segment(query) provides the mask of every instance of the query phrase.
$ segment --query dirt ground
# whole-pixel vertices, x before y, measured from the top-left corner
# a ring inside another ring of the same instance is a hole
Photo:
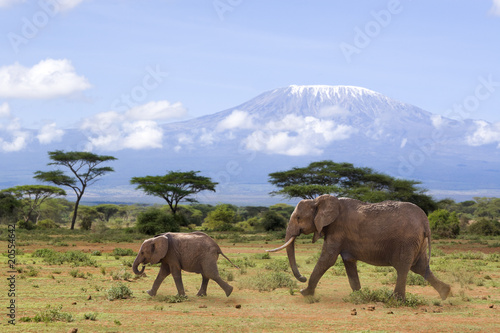
[[[110,255],[115,248],[129,248],[137,252],[141,243],[100,243],[92,244],[76,241],[69,246],[49,246],[57,251],[79,250],[89,253],[97,250],[101,251],[100,263],[108,270],[104,276],[99,267],[77,268],[90,274],[87,278],[74,278],[68,275],[72,267],[44,266],[40,261],[33,265],[28,258],[21,266],[25,268],[31,264],[40,271],[37,276],[18,280],[18,319],[23,316],[32,317],[48,304],[62,304],[62,311],[74,314],[74,322],[34,323],[18,322],[16,326],[6,325],[4,320],[0,328],[1,332],[68,332],[75,327],[80,332],[430,332],[500,332],[500,291],[495,281],[500,281],[500,262],[487,263],[476,276],[488,277],[483,285],[472,284],[464,285],[454,280],[454,275],[446,272],[434,272],[439,278],[451,284],[453,294],[445,301],[440,300],[438,293],[430,286],[408,286],[406,291],[428,300],[426,306],[389,308],[383,303],[354,304],[344,300],[351,292],[346,276],[338,276],[329,271],[320,281],[315,297],[311,299],[305,298],[297,291],[305,285],[299,283],[296,291],[283,288],[262,292],[243,288],[240,282],[249,276],[263,273],[262,268],[248,268],[248,273],[242,276],[234,269],[234,281],[230,282],[235,288],[232,295],[226,298],[222,290],[213,282],[209,283],[208,296],[201,298],[195,296],[201,280],[200,275],[188,273],[183,274],[188,300],[181,303],[167,303],[164,297],[177,294],[171,275],[163,283],[156,298],[152,298],[144,292],[151,287],[158,271],[158,267],[147,267],[147,278],[124,281],[133,292],[134,298],[110,301],[103,296],[106,289],[114,283],[110,273],[119,270],[130,271],[130,267],[122,267],[119,260]],[[498,253],[500,249],[487,243],[461,240],[438,240],[433,242],[433,246],[447,254],[458,252]],[[231,258],[253,257],[267,249],[278,247],[279,242],[263,243],[234,243],[219,241],[223,252]],[[379,276],[367,266],[361,266],[359,272],[362,286],[374,289],[383,287]],[[321,245],[304,242],[297,244],[298,261],[302,262],[320,251]],[[48,247],[46,243],[32,242],[22,248],[27,257],[38,248]],[[84,313],[93,312],[98,314],[97,321],[83,320]],[[309,276],[314,263],[302,267],[304,275]],[[285,253],[272,254],[273,259],[286,257]],[[2,305],[8,301],[3,294]],[[219,257],[219,267],[224,259]],[[392,289],[394,285],[390,284],[385,286]]]

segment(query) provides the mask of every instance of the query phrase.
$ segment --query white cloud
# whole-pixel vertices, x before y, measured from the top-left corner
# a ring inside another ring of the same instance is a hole
[[[500,148],[500,122],[493,124],[483,121],[475,121],[477,128],[473,134],[467,137],[467,143],[472,146],[477,146],[495,143],[498,143],[498,148]]]
[[[492,6],[490,10],[490,14],[497,16],[500,16],[500,0],[493,0],[493,2]]]
[[[163,101],[156,101],[150,102],[146,104],[135,107],[126,112],[126,117],[136,120],[165,120],[177,118],[181,118],[187,115],[187,111],[180,101],[172,104],[164,99]]]
[[[49,2],[50,6],[51,5],[57,4],[59,6],[57,7],[59,11],[66,11],[70,10],[74,8],[85,0],[54,0],[54,2]],[[8,7],[15,4],[18,4],[26,2],[26,0],[0,0],[0,8],[3,7]]]
[[[39,99],[52,98],[68,95],[91,88],[91,86],[85,77],[77,75],[74,68],[69,60],[65,59],[58,60],[52,59],[47,59],[42,61],[30,68],[24,67],[18,63],[8,66],[0,67],[0,97],[13,98],[41,98]]]
[[[134,149],[157,148],[162,148],[163,131],[156,122],[144,120],[131,123],[124,123],[123,128],[124,138],[123,147]]]
[[[294,156],[311,155],[317,155],[323,153],[323,148],[333,141],[346,139],[350,137],[356,130],[350,126],[344,125],[338,125],[334,122],[330,120],[323,120],[313,117],[304,117],[293,115],[287,115],[280,121],[271,121],[264,125],[262,129],[255,131],[245,139],[245,145],[247,149],[257,151]]]
[[[334,105],[330,106],[322,107],[319,111],[319,116],[322,117],[327,118],[340,117],[344,117],[349,115],[350,114],[348,110],[338,105]]]
[[[5,118],[10,116],[10,108],[8,104],[9,103],[4,102],[1,106],[0,104],[0,118]]]
[[[25,0],[0,0],[0,7],[8,7],[14,4],[21,3],[25,2]]]
[[[218,123],[217,128],[218,131],[221,131],[233,129],[249,129],[254,127],[253,118],[254,117],[245,111],[235,110],[228,116]]]
[[[432,125],[437,129],[440,129],[443,124],[444,124],[444,120],[442,116],[440,115],[432,115],[431,118]]]
[[[57,0],[58,4],[59,2],[60,9],[61,11],[65,11],[70,10],[74,8],[84,1],[86,0]]]
[[[30,139],[30,133],[21,129],[19,118],[14,118],[8,115],[2,119],[4,120],[0,122],[0,151],[5,152],[12,152],[19,151],[25,148]],[[1,106],[4,107],[5,103]]]
[[[47,124],[42,127],[39,132],[37,136],[38,141],[42,144],[49,144],[53,142],[60,142],[64,134],[64,131],[56,127],[56,123],[50,123],[52,124]]]
[[[157,101],[138,106],[131,109],[126,112],[118,112],[114,111],[102,112],[84,120],[81,126],[82,130],[87,133],[89,142],[88,150],[98,149],[115,151],[125,149],[145,149],[162,148],[163,130],[157,121],[177,117],[181,117],[186,114],[186,110],[181,103],[176,103],[172,104],[167,101]],[[190,140],[186,136],[182,141]]]

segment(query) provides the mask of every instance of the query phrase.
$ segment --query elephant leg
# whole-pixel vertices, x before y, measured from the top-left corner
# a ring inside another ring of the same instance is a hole
[[[396,267],[397,277],[396,285],[394,290],[393,295],[396,298],[404,300],[405,298],[406,290],[406,286],[407,276],[410,269],[406,266],[401,266],[403,267]]]
[[[303,289],[300,291],[303,296],[309,296],[314,295],[315,290],[319,281],[326,271],[335,264],[336,261],[339,254],[339,251],[332,252],[326,248],[327,244],[325,241],[322,252],[318,261],[316,265],[313,270],[309,279],[307,288]]]
[[[217,257],[215,257],[213,261],[211,260],[206,260],[203,266],[202,267],[203,271],[202,274],[207,280],[207,285],[208,283],[208,279],[211,279],[215,281],[224,291],[227,297],[229,297],[233,290],[233,287],[226,282],[220,277],[216,261],[217,261]],[[205,287],[205,294],[206,292],[206,285]],[[203,284],[202,282],[202,286],[203,288]]]
[[[229,297],[233,290],[233,287],[226,282],[217,274],[218,275],[214,278],[213,279],[225,292],[226,296]]]
[[[160,270],[155,280],[151,289],[146,292],[151,296],[155,296],[161,284],[166,277],[170,274],[170,270],[168,266],[169,265],[162,264],[160,268]]]
[[[436,278],[428,266],[428,262],[426,256],[421,256],[419,260],[411,268],[412,271],[423,276],[440,295],[440,296],[444,301],[448,297],[451,290],[451,286],[443,282]]]
[[[207,294],[207,288],[209,280],[209,278],[202,275],[202,283],[200,288],[197,294],[197,296],[206,296]]]
[[[185,296],[185,293],[182,280],[181,270],[180,269],[176,269],[172,271],[172,275],[177,289],[178,291],[178,295],[181,296]]]
[[[353,291],[356,291],[361,289],[357,268],[357,264],[356,261],[352,261],[346,260],[343,257],[343,261],[350,285]]]

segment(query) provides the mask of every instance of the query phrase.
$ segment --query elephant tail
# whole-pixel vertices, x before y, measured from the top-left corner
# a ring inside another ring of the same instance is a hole
[[[222,251],[218,252],[236,268],[239,269],[241,269],[231,261]]]
[[[427,280],[431,273],[430,267],[431,251],[431,240],[430,231],[429,233],[425,233],[427,234],[425,235],[427,239],[428,245],[428,261],[424,278]]]

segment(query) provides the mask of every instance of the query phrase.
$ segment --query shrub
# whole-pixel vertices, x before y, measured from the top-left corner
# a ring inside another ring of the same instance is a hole
[[[157,300],[160,302],[173,303],[181,303],[188,300],[188,297],[186,296],[176,295],[174,296],[157,296]]]
[[[60,253],[53,250],[44,248],[45,249],[39,249],[33,252],[32,257],[38,257],[43,258],[46,263],[53,265],[60,265],[66,262],[71,264],[75,266],[92,266],[97,267],[97,263],[96,260],[92,259],[90,255],[79,251],[69,251]]]
[[[209,230],[218,231],[229,231],[234,230],[233,223],[235,219],[236,213],[231,207],[230,205],[224,204],[220,204],[222,205],[217,205],[216,209],[208,213],[207,217],[204,220],[203,227]]]
[[[113,256],[136,256],[136,254],[132,249],[116,248],[115,248],[112,253]]]
[[[84,319],[87,320],[96,321],[97,319],[98,312],[97,314],[97,312],[94,312],[90,313],[85,313],[84,315]]]
[[[397,299],[393,296],[393,292],[387,288],[384,288],[371,291],[369,288],[363,288],[360,290],[352,292],[349,296],[342,299],[346,302],[350,302],[356,304],[363,304],[380,302],[384,303],[387,307],[401,307],[399,306],[415,307],[428,304],[425,300],[417,296],[413,295],[409,293],[406,293],[406,299],[404,300]]]
[[[35,229],[35,224],[32,222],[28,220],[28,221],[21,220],[17,222],[17,227],[21,229],[31,230]]]
[[[46,310],[42,311],[35,315],[33,319],[34,322],[42,322],[47,323],[56,321],[71,322],[74,320],[71,314],[63,312],[61,312],[62,306],[62,305],[56,306],[58,307],[51,308],[51,305],[47,305]]]
[[[439,209],[429,214],[428,218],[433,235],[444,238],[455,238],[459,235],[460,231],[460,223],[458,218],[455,212],[450,213],[450,212],[444,209]]]
[[[274,210],[270,210],[265,213],[263,218],[262,219],[262,225],[266,231],[276,231],[283,230],[286,228],[287,224],[287,220],[281,215],[275,211]]]
[[[128,287],[121,283],[119,283],[114,285],[109,289],[107,291],[107,299],[111,301],[113,300],[120,299],[126,299],[132,296],[132,292]]]
[[[257,275],[249,278],[243,282],[243,286],[249,289],[254,289],[260,291],[270,291],[279,288],[296,288],[297,286],[296,281],[292,280],[289,275],[283,272],[275,272],[271,272]]]
[[[38,228],[45,229],[52,229],[59,228],[59,227],[53,220],[49,219],[43,219],[45,220],[38,221],[37,226]]]
[[[468,232],[472,234],[480,235],[485,236],[496,236],[500,235],[500,223],[499,221],[490,219],[483,218],[478,221],[472,224],[468,227]]]
[[[270,263],[269,261],[265,266],[264,268],[268,270],[278,271],[282,271],[284,272],[288,271],[289,266],[288,259],[284,258],[280,259],[272,259]]]
[[[148,235],[154,235],[167,232],[179,232],[180,230],[179,218],[173,215],[156,208],[153,208],[139,214],[137,218],[137,227],[138,231]]]

